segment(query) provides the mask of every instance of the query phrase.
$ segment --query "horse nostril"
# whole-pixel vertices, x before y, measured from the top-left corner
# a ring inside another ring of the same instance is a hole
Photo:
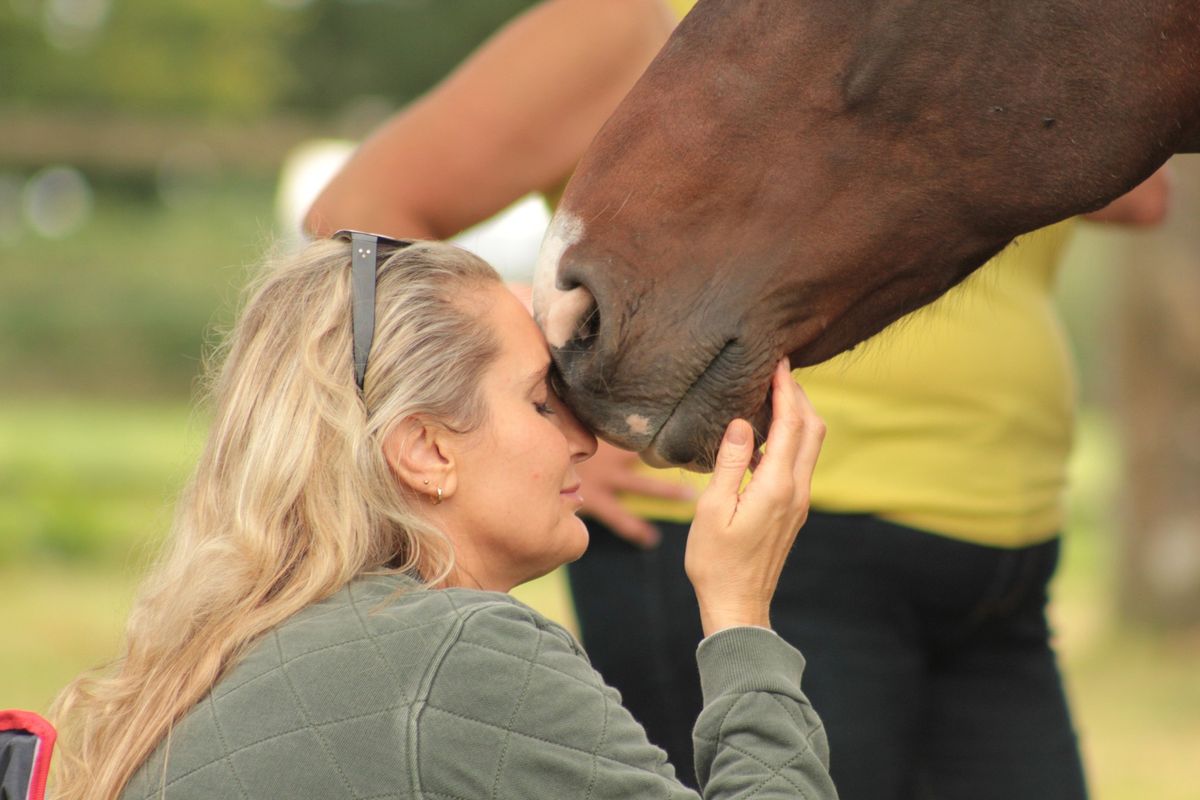
[[[555,289],[549,300],[542,323],[543,329],[548,341],[553,347],[562,348],[569,342],[577,343],[583,330],[593,330],[593,335],[598,332],[599,321],[596,317],[594,330],[589,327],[592,323],[587,321],[596,310],[596,301],[592,294],[583,286],[577,286],[566,291]]]
[[[581,349],[590,349],[595,343],[599,336],[600,330],[600,314],[598,304],[593,300],[590,307],[581,319],[575,335],[575,339]]]

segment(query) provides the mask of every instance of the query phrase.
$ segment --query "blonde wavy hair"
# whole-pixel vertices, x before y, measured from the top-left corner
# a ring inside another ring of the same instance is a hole
[[[181,717],[201,699],[262,633],[368,571],[405,571],[436,584],[454,567],[450,543],[420,514],[421,495],[402,485],[390,472],[381,444],[393,425],[408,415],[421,415],[460,432],[481,425],[487,412],[478,388],[482,374],[500,348],[490,328],[481,322],[480,289],[500,279],[487,263],[452,245],[421,242],[395,252],[378,266],[376,328],[362,395],[354,382],[350,321],[350,263],[348,242],[321,241],[267,268],[254,284],[211,383],[212,424],[195,472],[179,499],[168,545],[142,586],[125,630],[121,656],[105,670],[78,678],[57,697],[50,714],[61,733],[54,797],[113,799]]]

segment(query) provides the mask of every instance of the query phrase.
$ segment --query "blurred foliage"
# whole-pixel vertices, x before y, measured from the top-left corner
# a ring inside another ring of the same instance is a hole
[[[124,0],[120,3],[98,0],[70,3],[17,0],[0,6],[0,73],[6,75],[8,101],[35,107],[95,107],[109,111],[198,115],[254,115],[277,103],[290,79],[283,46],[297,27],[298,19],[264,2],[241,0]]]
[[[532,0],[174,0],[165,3],[158,0],[11,0],[0,5],[0,75],[4,76],[4,103],[28,109],[69,107],[127,114],[249,118],[268,116],[283,109],[320,112],[341,110],[360,96],[384,97],[395,105],[411,99],[437,80],[499,25],[530,4]]]
[[[231,316],[238,293],[272,236],[274,186],[268,181],[220,181],[170,204],[161,202],[152,184],[96,181],[95,213],[83,228],[64,238],[51,241],[30,233],[0,247],[0,370],[5,376],[3,394],[9,397],[85,393],[114,397],[187,396],[200,369],[205,333]]]
[[[298,13],[298,29],[287,41],[288,62],[295,73],[286,100],[289,107],[332,112],[347,107],[347,100],[356,96],[380,97],[399,105],[412,99],[443,76],[500,25],[520,11],[533,4],[532,0],[345,0],[341,2],[314,2]]]

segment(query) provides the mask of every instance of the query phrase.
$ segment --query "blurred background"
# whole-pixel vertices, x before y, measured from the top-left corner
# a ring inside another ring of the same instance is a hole
[[[172,501],[198,450],[207,420],[193,406],[206,346],[231,318],[248,273],[269,245],[296,239],[295,218],[354,142],[392,111],[419,95],[529,0],[0,0],[0,580],[4,632],[0,639],[0,707],[45,711],[56,691],[75,673],[113,657],[136,582],[169,524]],[[1200,798],[1200,491],[1200,157],[1176,157],[1172,211],[1166,226],[1143,234],[1080,225],[1059,290],[1078,356],[1083,396],[1065,560],[1055,591],[1054,618],[1096,799]],[[547,215],[538,198],[530,198],[460,239],[513,277],[527,276]],[[553,576],[523,590],[523,597],[569,625],[572,613],[560,581]]]

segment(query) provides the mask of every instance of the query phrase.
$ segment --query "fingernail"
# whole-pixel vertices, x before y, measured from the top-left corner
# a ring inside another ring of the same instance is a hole
[[[745,425],[736,424],[736,421],[730,424],[727,428],[725,437],[727,442],[734,445],[742,445],[748,442],[747,430]]]

